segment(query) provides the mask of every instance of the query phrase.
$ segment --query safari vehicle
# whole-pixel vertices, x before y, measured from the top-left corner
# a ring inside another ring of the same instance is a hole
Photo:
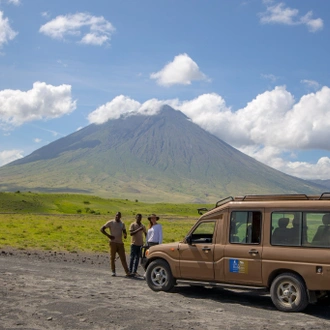
[[[265,289],[269,291],[273,303],[279,310],[287,312],[296,312],[304,310],[309,303],[315,303],[319,298],[327,296],[330,292],[330,191],[317,196],[299,194],[277,195],[249,195],[238,197],[228,197],[217,202],[213,210],[199,209],[201,216],[182,242],[157,245],[146,250],[143,266],[146,271],[146,282],[153,291],[169,291],[180,281],[194,285],[218,285],[239,288]]]

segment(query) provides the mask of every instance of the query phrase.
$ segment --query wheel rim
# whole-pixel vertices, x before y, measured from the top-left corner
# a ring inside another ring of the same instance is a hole
[[[277,296],[281,303],[286,306],[291,307],[294,305],[297,305],[301,297],[301,295],[299,289],[294,283],[290,281],[285,281],[287,282],[283,282],[278,286],[277,291]]]
[[[168,276],[165,268],[160,266],[156,267],[151,271],[151,280],[154,285],[158,287],[163,287],[166,282],[167,282]]]

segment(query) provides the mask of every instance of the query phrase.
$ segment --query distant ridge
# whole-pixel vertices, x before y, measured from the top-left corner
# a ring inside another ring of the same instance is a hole
[[[182,113],[164,105],[158,114],[151,116],[139,115],[123,116],[100,125],[93,124],[47,145],[22,158],[0,168],[0,191],[26,190],[52,192],[81,192],[110,198],[119,198],[157,202],[214,202],[220,198],[232,195],[271,193],[321,193],[325,188],[320,185],[287,175],[265,165],[242,153],[193,123]]]

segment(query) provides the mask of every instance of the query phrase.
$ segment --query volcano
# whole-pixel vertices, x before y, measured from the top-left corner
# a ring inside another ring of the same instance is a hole
[[[6,165],[0,168],[0,191],[9,191],[24,190],[44,192],[63,192],[92,194],[107,198],[117,198],[153,202],[170,202],[211,203],[229,195],[295,193],[318,194],[324,190],[321,186],[280,172],[259,162],[234,148],[190,121],[184,114],[168,106],[163,106],[157,114],[148,116],[140,114],[123,116],[118,119],[110,120],[102,124],[92,124],[76,132],[55,141],[35,151],[29,155]]]

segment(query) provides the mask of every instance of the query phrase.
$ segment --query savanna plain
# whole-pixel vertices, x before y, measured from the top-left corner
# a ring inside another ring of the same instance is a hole
[[[134,220],[135,215],[140,212],[143,216],[143,223],[147,225],[147,216],[155,212],[160,218],[164,234],[164,243],[182,240],[188,231],[198,218],[197,208],[205,207],[210,208],[215,205],[157,203],[153,204],[144,203],[137,200],[104,199],[94,196],[67,194],[42,194],[19,191],[15,193],[0,193],[0,329],[142,329],[246,329],[252,327],[256,329],[330,329],[330,305],[326,301],[310,306],[302,313],[294,313],[286,314],[275,309],[267,292],[179,285],[170,293],[151,291],[142,277],[126,278],[120,264],[117,259],[118,276],[114,278],[110,276],[107,238],[100,233],[100,228],[107,220],[112,219],[117,211],[121,211],[127,229]],[[130,242],[129,237],[125,242],[125,248],[128,255]],[[144,271],[139,267],[139,274]]]

